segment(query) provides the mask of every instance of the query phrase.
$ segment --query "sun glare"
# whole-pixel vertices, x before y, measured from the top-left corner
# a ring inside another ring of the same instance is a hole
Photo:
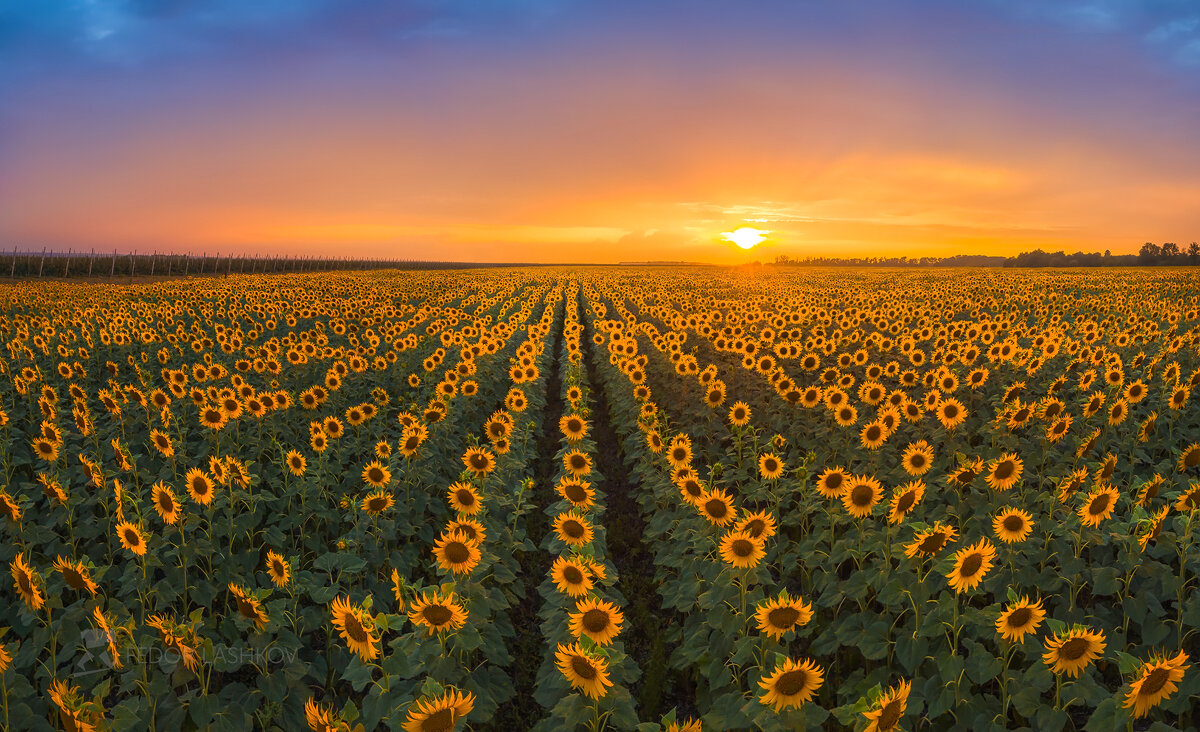
[[[771,233],[766,230],[761,230],[749,227],[741,227],[731,232],[722,232],[721,237],[726,240],[732,242],[742,249],[749,250],[766,239],[766,234]]]

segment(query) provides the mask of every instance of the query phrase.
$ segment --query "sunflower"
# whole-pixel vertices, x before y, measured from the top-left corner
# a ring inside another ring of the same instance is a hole
[[[702,725],[700,720],[688,717],[683,717],[667,724],[664,732],[702,732]]]
[[[586,594],[593,588],[593,580],[588,567],[576,560],[559,556],[554,562],[550,571],[551,577],[559,591],[573,597],[578,597]]]
[[[347,732],[351,726],[337,713],[319,704],[310,696],[305,703],[305,717],[307,725],[312,732]]]
[[[584,598],[577,601],[576,610],[569,615],[569,630],[578,639],[585,635],[595,643],[602,646],[607,645],[620,633],[624,618],[619,608],[611,603],[591,598]]]
[[[761,704],[774,707],[777,712],[790,707],[799,708],[813,696],[823,683],[824,677],[823,670],[809,659],[801,661],[786,659],[771,672],[757,683],[766,692],[759,697]]]
[[[1180,495],[1175,505],[1176,510],[1185,513],[1189,513],[1193,511],[1200,510],[1200,483],[1192,482],[1189,486],[1187,490]]]
[[[813,616],[811,604],[805,602],[799,597],[792,597],[785,590],[778,597],[761,602],[757,605],[755,613],[758,630],[777,640],[781,639],[784,634],[809,623]]]
[[[834,410],[835,420],[840,427],[849,427],[856,423],[858,419],[858,414],[856,408],[851,405],[844,405]]]
[[[565,469],[572,477],[581,478],[587,475],[591,472],[592,464],[592,459],[588,454],[579,450],[572,450],[563,455],[563,464]]]
[[[35,453],[42,459],[52,463],[56,461],[59,453],[58,446],[55,442],[40,437],[32,440],[32,447]]]
[[[981,459],[974,459],[965,462],[951,472],[947,481],[952,485],[962,488],[970,485],[984,470],[984,461]]]
[[[875,506],[882,498],[883,490],[878,480],[872,477],[854,476],[850,481],[847,489],[841,496],[842,503],[846,510],[855,518],[860,518],[870,515]]]
[[[1170,509],[1166,506],[1163,506],[1158,513],[1152,516],[1148,526],[1139,534],[1137,539],[1140,549],[1144,552],[1152,541],[1156,539],[1160,533]]]
[[[136,556],[145,556],[147,549],[146,539],[141,528],[127,521],[118,524],[115,530],[122,546],[127,549]]]
[[[210,505],[214,496],[214,488],[212,480],[199,468],[191,468],[185,476],[188,492],[193,501],[202,505]]]
[[[573,414],[563,416],[559,422],[559,427],[566,440],[573,443],[581,440],[587,435],[588,429],[588,423],[584,418],[578,415]]]
[[[912,558],[919,555],[923,557],[936,555],[949,543],[956,539],[957,533],[953,527],[943,525],[938,521],[930,528],[918,532],[911,543],[905,546],[906,556]]]
[[[744,402],[740,401],[736,401],[730,409],[728,418],[731,425],[740,427],[748,424],[751,418],[751,408]]]
[[[958,551],[954,556],[954,567],[951,572],[946,575],[950,582],[951,587],[958,593],[964,592],[972,589],[979,585],[992,566],[995,555],[995,547],[985,538],[975,544]]]
[[[595,502],[595,490],[591,488],[590,483],[584,482],[571,478],[563,478],[556,486],[556,490],[563,499],[570,503],[573,507],[585,509],[590,508]]]
[[[267,571],[273,583],[278,587],[283,587],[287,585],[290,580],[290,564],[278,553],[270,550],[267,555]]]
[[[841,467],[835,467],[827,469],[817,476],[817,490],[823,497],[831,499],[839,499],[851,486],[851,475]]]
[[[1156,656],[1140,665],[1137,671],[1137,677],[1131,684],[1130,691],[1126,696],[1123,706],[1127,708],[1132,707],[1134,719],[1144,716],[1154,707],[1159,705],[1178,689],[1178,683],[1182,680],[1185,670],[1190,667],[1185,662],[1189,660],[1186,652],[1180,651],[1176,656],[1169,658],[1165,655]]]
[[[307,463],[305,458],[301,453],[296,450],[290,450],[285,457],[287,468],[294,476],[299,477],[303,476],[306,470]]]
[[[389,469],[383,465],[378,460],[374,460],[367,464],[362,471],[361,476],[366,483],[371,486],[377,488],[381,488],[389,484],[391,480],[391,473]]]
[[[481,553],[477,542],[470,540],[463,532],[452,532],[447,534],[443,533],[436,543],[432,551],[440,567],[456,574],[468,574],[478,565],[481,559]]]
[[[18,553],[10,565],[11,574],[14,580],[14,586],[29,610],[36,611],[44,605],[44,599],[41,590],[42,581],[40,576],[36,570],[26,562],[23,554]]]
[[[785,466],[782,460],[772,453],[764,453],[758,460],[759,473],[762,479],[767,480],[776,480],[784,473]]]
[[[79,591],[87,591],[94,596],[98,589],[98,585],[91,579],[89,571],[82,561],[74,561],[58,555],[52,567],[61,573],[66,584],[74,590]]]
[[[1110,486],[1098,487],[1090,492],[1084,505],[1079,509],[1077,513],[1083,523],[1089,526],[1098,527],[1101,522],[1111,516],[1115,509],[1116,502],[1119,497],[1118,491]]]
[[[667,456],[670,463],[673,467],[678,467],[690,465],[692,456],[690,440],[685,436],[680,435],[673,439],[667,452]]]
[[[464,626],[468,618],[468,614],[464,607],[457,601],[453,590],[443,596],[435,592],[427,592],[412,602],[407,615],[414,625],[426,627],[429,636],[448,630],[456,630]]]
[[[923,440],[911,443],[906,447],[902,455],[902,466],[906,473],[913,476],[921,476],[931,468],[934,457],[933,449]]]
[[[474,708],[475,696],[470,692],[463,693],[453,689],[444,691],[440,696],[429,698],[422,698],[413,702],[409,709],[403,728],[405,732],[451,732],[456,726],[459,720],[471,712]]]
[[[240,615],[255,624],[256,630],[260,631],[264,629],[269,620],[268,615],[262,607],[261,601],[251,595],[247,589],[233,583],[228,583],[228,589],[234,598]]]
[[[483,524],[473,520],[460,518],[455,520],[448,521],[444,530],[447,533],[459,532],[465,534],[472,542],[481,543],[486,539],[486,530]]]
[[[968,414],[966,407],[959,400],[952,398],[940,399],[936,407],[936,414],[939,421],[945,429],[952,430],[956,428],[964,422]]]
[[[0,490],[0,516],[4,516],[13,522],[18,522],[21,520],[22,512],[18,503],[4,490]]]
[[[593,528],[586,518],[576,514],[572,511],[567,511],[558,515],[554,521],[553,528],[559,540],[568,545],[578,547],[583,546],[591,542],[593,538]]]
[[[722,560],[736,568],[741,569],[751,568],[757,565],[765,555],[764,540],[753,538],[748,532],[730,531],[723,536],[719,543],[719,553]]]
[[[371,661],[379,656],[379,639],[375,634],[376,629],[374,621],[365,609],[350,602],[349,598],[336,597],[331,607],[332,623],[350,650],[358,655],[363,662]]]
[[[1200,465],[1200,443],[1193,443],[1184,449],[1181,453],[1177,464],[1179,472],[1185,472],[1186,470],[1194,468]]]
[[[889,524],[899,524],[920,503],[923,498],[926,486],[922,480],[913,480],[901,486],[896,487],[892,493],[888,518]]]
[[[219,431],[225,427],[229,418],[226,412],[221,407],[209,405],[202,408],[199,415],[200,424],[204,427],[214,431]]]
[[[604,659],[592,656],[577,643],[566,645],[558,644],[555,656],[557,667],[567,680],[572,688],[577,688],[590,698],[598,699],[606,694],[608,686],[613,686],[608,677],[608,667]]]
[[[697,478],[689,475],[676,481],[676,484],[680,491],[684,501],[691,505],[696,506],[698,502],[703,496],[706,489],[705,485]]]
[[[773,515],[766,511],[758,511],[746,514],[734,526],[734,531],[743,531],[747,533],[754,539],[765,540],[775,535],[777,531],[776,522]]]
[[[1045,612],[1040,599],[1032,602],[1026,597],[1021,597],[1006,606],[997,619],[996,624],[997,633],[1004,639],[1021,643],[1025,635],[1034,634],[1045,618]]]
[[[1157,412],[1151,412],[1141,424],[1137,433],[1137,438],[1139,442],[1145,443],[1154,435],[1157,417]]]
[[[736,521],[736,509],[730,496],[721,489],[707,490],[696,503],[698,510],[712,524],[722,527]]]
[[[360,504],[360,509],[372,517],[378,516],[389,509],[394,505],[394,499],[392,495],[382,490],[378,490],[369,494],[363,498]]]
[[[464,454],[462,460],[465,467],[473,473],[477,477],[481,477],[488,474],[494,470],[497,464],[495,456],[490,450],[470,446]]]
[[[160,482],[156,482],[152,489],[152,500],[155,510],[163,521],[169,525],[175,525],[180,519],[180,506],[171,488]]]
[[[1106,645],[1104,632],[1090,630],[1083,627],[1077,626],[1063,633],[1048,638],[1045,644],[1046,651],[1043,655],[1043,661],[1053,672],[1066,675],[1071,678],[1077,678],[1092,660],[1101,657]]]
[[[1017,543],[1027,538],[1031,532],[1033,524],[1032,517],[1028,512],[1017,509],[1005,509],[995,516],[992,524],[994,531],[999,539],[1006,543]]]
[[[448,489],[447,499],[451,508],[458,513],[471,516],[478,515],[482,506],[480,497],[473,486],[467,483],[455,482]]]
[[[1002,491],[1010,489],[1020,480],[1023,469],[1023,461],[1014,453],[1004,453],[989,464],[987,473],[984,481],[995,490]]]
[[[882,446],[888,437],[888,432],[885,426],[880,422],[871,422],[864,426],[860,432],[860,444],[865,448],[869,450],[875,450]]]
[[[151,443],[158,452],[164,457],[172,457],[175,453],[171,438],[165,433],[157,429],[153,429],[150,433]]]
[[[862,714],[868,722],[863,732],[891,732],[898,729],[907,707],[908,696],[911,690],[911,682],[902,679],[896,686],[891,687],[876,701],[877,707]]]

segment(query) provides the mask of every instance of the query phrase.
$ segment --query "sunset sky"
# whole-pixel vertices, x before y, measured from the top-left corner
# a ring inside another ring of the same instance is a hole
[[[835,2],[631,1],[380,2],[364,0],[21,0],[0,4],[0,248],[328,254],[475,261],[607,262],[654,259],[732,263],[778,256],[1007,254],[1035,248],[1131,253],[1143,242],[1200,240],[1200,4],[1192,0],[851,0]],[[768,231],[767,240],[746,252],[720,236],[743,225]]]

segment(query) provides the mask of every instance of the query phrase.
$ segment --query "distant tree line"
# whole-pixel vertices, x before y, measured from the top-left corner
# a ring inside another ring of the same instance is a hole
[[[1136,266],[1200,266],[1200,243],[1192,242],[1185,247],[1169,242],[1159,245],[1147,241],[1136,254],[1114,255],[1109,251],[1091,253],[1079,252],[1068,254],[1063,251],[1049,252],[1039,249],[1009,257],[978,255],[957,255],[946,257],[872,257],[858,258],[810,257],[795,259],[782,254],[773,263],[778,266],[837,266],[844,267],[867,266],[893,267],[1069,267]]]

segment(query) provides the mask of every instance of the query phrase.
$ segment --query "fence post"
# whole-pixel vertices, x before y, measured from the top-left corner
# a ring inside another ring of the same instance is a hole
[[[186,252],[184,255],[185,269],[184,276],[186,277],[188,273],[189,263],[189,256]]]
[[[156,250],[151,256],[151,261],[150,276],[154,276],[157,254]]]
[[[42,254],[39,266],[39,270],[38,275],[39,279],[42,277],[46,253],[46,249],[44,247]]]
[[[115,263],[117,256],[117,252],[114,248],[112,259],[110,271],[110,278],[115,277]]]
[[[93,267],[95,256],[95,250],[96,249],[92,248],[90,258],[89,256],[88,277],[90,278],[92,275]]]
[[[68,277],[69,268],[71,257],[72,252],[73,254],[73,249],[69,249],[68,254],[65,261],[64,268],[63,276],[64,278]]]
[[[130,283],[132,284],[134,280],[135,269],[136,265],[135,257],[136,255],[136,249],[130,255]]]
[[[17,247],[18,246],[14,245],[13,256],[10,274],[10,279],[15,278],[15,272],[17,257]]]

